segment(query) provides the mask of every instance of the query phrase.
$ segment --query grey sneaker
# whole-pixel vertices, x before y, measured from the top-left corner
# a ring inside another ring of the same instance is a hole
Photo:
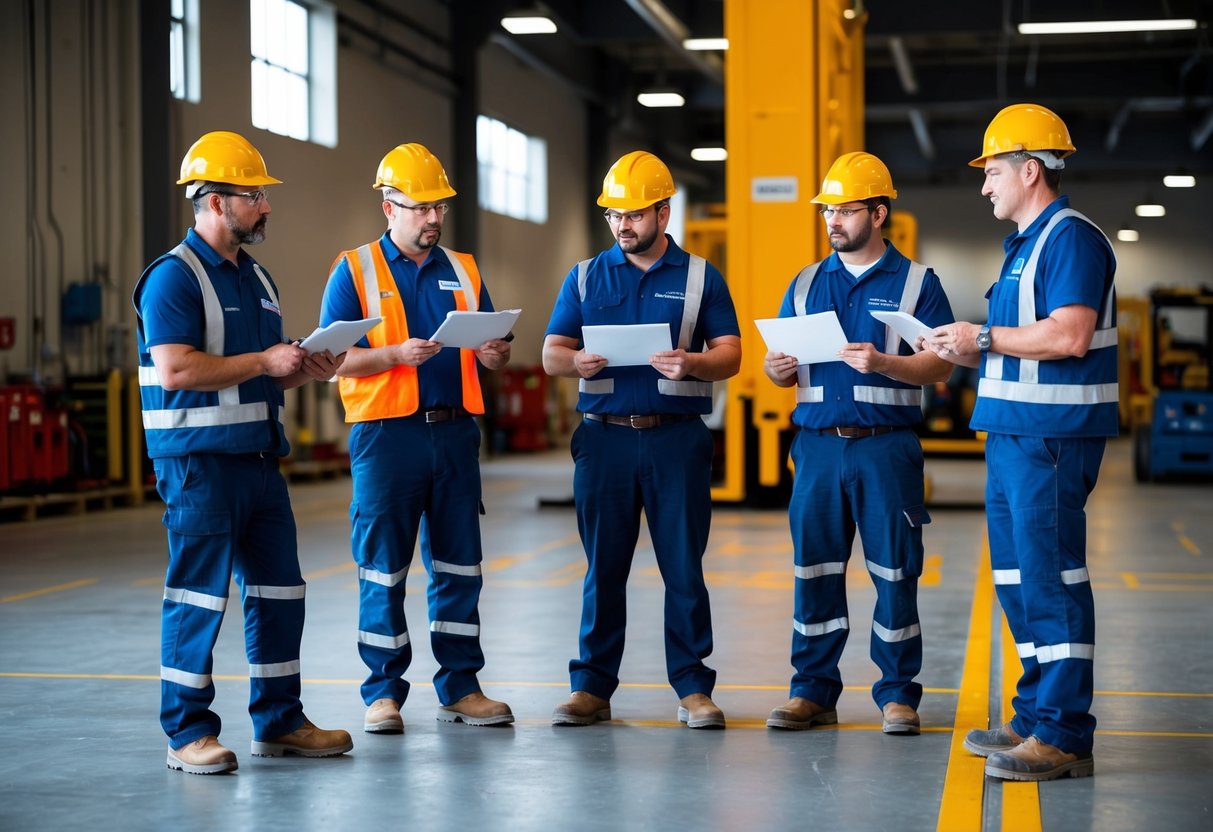
[[[966,736],[963,743],[964,747],[973,754],[983,757],[987,757],[997,752],[1010,750],[1022,743],[1023,739],[1016,734],[1009,723],[989,730],[971,730]]]

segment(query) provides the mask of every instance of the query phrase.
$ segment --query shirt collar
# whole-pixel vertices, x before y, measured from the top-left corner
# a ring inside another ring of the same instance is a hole
[[[666,249],[662,256],[649,270],[650,273],[662,265],[667,265],[675,267],[680,267],[687,263],[689,258],[686,252],[677,245],[672,237],[667,233],[665,235],[667,243]],[[607,264],[612,267],[631,263],[617,243],[606,254]]]
[[[875,272],[880,271],[896,273],[901,267],[904,257],[889,240],[885,239],[885,249],[884,253],[868,272],[868,276]],[[833,252],[827,260],[825,265],[827,270],[835,270],[846,271],[846,267],[837,252]]]
[[[404,260],[415,266],[415,261],[405,255],[395,244],[391,238],[389,231],[385,231],[380,240],[385,258],[389,263],[394,260]],[[427,257],[418,268],[418,270],[433,261],[437,261],[440,256],[445,260],[445,255],[439,255],[440,247],[436,244],[427,253]]]
[[[1055,213],[1069,207],[1070,202],[1068,196],[1062,195],[1049,204],[1032,222],[1028,227],[1021,232],[1017,231],[1007,236],[1004,241],[1004,249],[1008,251],[1017,240],[1035,237],[1043,228]]]
[[[185,242],[195,251],[206,265],[212,268],[218,268],[225,264],[232,265],[230,261],[223,257],[217,252],[192,227],[188,229]],[[241,275],[251,271],[253,260],[241,247],[237,252],[237,267]]]

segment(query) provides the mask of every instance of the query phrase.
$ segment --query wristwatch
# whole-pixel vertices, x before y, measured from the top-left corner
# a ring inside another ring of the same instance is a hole
[[[976,344],[979,350],[984,353],[990,349],[992,340],[989,325],[984,325],[975,338]]]

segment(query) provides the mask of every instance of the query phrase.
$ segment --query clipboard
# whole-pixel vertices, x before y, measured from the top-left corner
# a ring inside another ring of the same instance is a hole
[[[504,338],[511,330],[521,311],[519,308],[494,312],[486,312],[453,310],[449,312],[444,320],[429,340],[442,343],[443,348],[478,348],[487,341]]]
[[[317,327],[313,333],[300,342],[300,347],[306,350],[309,355],[329,350],[335,357],[345,352],[372,329],[382,321],[381,316],[353,321],[335,321],[324,327]]]

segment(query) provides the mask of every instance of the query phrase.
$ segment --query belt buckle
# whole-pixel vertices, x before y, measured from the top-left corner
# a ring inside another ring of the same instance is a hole
[[[641,429],[651,427],[651,423],[646,422],[645,420],[651,418],[643,415],[635,415],[635,414],[628,417],[630,427],[634,429]]]
[[[443,421],[447,418],[447,414],[445,410],[434,410],[426,411],[425,416],[425,420],[427,424],[431,424]]]
[[[853,438],[851,435],[845,432],[846,428],[839,426],[834,427],[834,431],[839,438],[844,438],[849,439]]]

